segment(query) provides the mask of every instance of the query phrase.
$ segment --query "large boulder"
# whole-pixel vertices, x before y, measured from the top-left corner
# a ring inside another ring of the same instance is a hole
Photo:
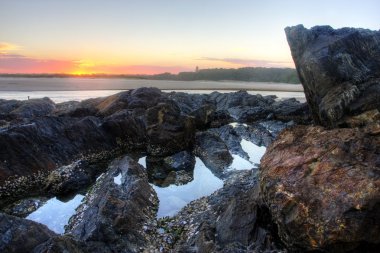
[[[155,243],[157,243],[156,249],[163,246],[170,252],[258,252],[286,252],[280,242],[278,238],[269,213],[265,207],[261,206],[258,192],[258,179],[254,170],[249,171],[238,171],[226,181],[224,187],[211,195],[194,201],[189,205],[182,209],[176,216],[171,219],[164,219],[160,221],[158,225],[163,232]]]
[[[222,177],[229,165],[231,165],[233,159],[226,144],[217,134],[210,131],[206,131],[204,132],[198,132],[196,135],[196,141],[195,145],[194,150],[195,155],[199,157],[208,168],[218,177]]]
[[[268,149],[261,161],[261,183],[262,197],[278,226],[280,237],[292,251],[311,251],[316,250],[336,252],[375,252],[380,246],[380,130],[378,123],[364,128],[347,128],[327,130],[322,127],[308,126],[297,126],[283,131],[278,138]]]
[[[102,247],[113,252],[139,252],[150,240],[146,231],[152,226],[158,201],[155,193],[149,184],[145,170],[142,166],[132,159],[127,156],[112,162],[109,167],[109,171],[99,178],[97,182],[86,196],[84,202],[78,207],[76,215],[71,218],[69,224],[66,228],[66,232],[79,241],[84,241],[88,247],[96,245],[101,245],[97,248],[90,252],[103,252]]]
[[[153,107],[149,108],[146,112],[147,138],[147,153],[153,156],[167,156],[192,147],[194,141],[195,129],[195,125],[194,118],[184,115],[182,115],[179,106],[173,101],[169,100],[164,103],[160,103]]]
[[[28,252],[32,252],[33,249],[39,245],[56,236],[57,236],[54,232],[50,230],[44,225],[28,220],[1,213],[0,214],[0,251],[9,253]]]
[[[30,119],[35,117],[39,117],[46,116],[52,113],[55,109],[55,103],[49,98],[45,97],[40,99],[33,99],[21,101],[15,100],[0,100],[0,118],[11,120],[15,120],[15,119],[19,120]]]
[[[157,186],[166,187],[172,185],[182,185],[186,184],[190,182],[194,179],[195,156],[191,153],[187,151],[182,151],[171,156],[165,157],[157,157],[147,156],[146,161],[146,166],[149,182]]]
[[[159,89],[155,88],[147,88],[143,87],[138,89],[121,92],[114,95],[109,96],[103,99],[95,104],[96,109],[98,110],[100,115],[107,116],[111,115],[121,110],[126,109],[134,110],[137,115],[141,115],[147,109],[159,103],[165,96]]]
[[[380,31],[372,31],[364,29],[344,28],[335,30],[329,26],[317,26],[310,29],[306,29],[301,25],[285,28],[286,35],[297,70],[300,79],[304,88],[307,101],[310,107],[315,122],[324,126],[334,126],[344,121],[344,118],[361,113],[368,110],[375,109],[380,107]]]
[[[2,148],[0,152],[0,185],[10,177],[16,177],[27,176],[40,171],[50,171],[62,165],[68,164],[77,159],[86,154],[98,152],[116,147],[116,140],[101,128],[101,122],[98,118],[92,117],[88,117],[80,119],[49,117],[40,117],[27,124],[19,124],[0,132],[0,145]]]

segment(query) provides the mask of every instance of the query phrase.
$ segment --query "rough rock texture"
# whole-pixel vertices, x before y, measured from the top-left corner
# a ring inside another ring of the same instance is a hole
[[[115,160],[110,166],[109,171],[100,178],[90,192],[86,196],[85,200],[77,210],[77,214],[71,218],[68,226],[65,231],[78,240],[84,241],[89,245],[102,244],[93,252],[101,252],[102,247],[108,248],[113,252],[137,252],[146,244],[149,239],[144,231],[154,219],[157,202],[157,196],[148,182],[146,173],[143,167],[127,156],[123,158]]]
[[[34,248],[32,252],[33,253],[81,253],[94,252],[96,251],[84,243],[83,242],[79,242],[68,236],[58,236],[53,238],[52,238]],[[105,248],[106,249],[102,249],[101,253],[106,253],[111,252],[110,250]],[[99,247],[97,251],[100,251]]]
[[[229,179],[226,182],[224,187],[211,195],[192,202],[173,218],[159,222],[159,226],[163,227],[164,232],[161,236],[165,239],[156,241],[160,246],[167,244],[171,252],[197,252],[201,253],[212,252],[239,252],[243,253],[247,252],[284,252],[278,238],[276,236],[276,227],[272,224],[268,210],[261,206],[258,194],[258,183],[257,176],[254,171],[239,171]]]
[[[301,25],[285,28],[286,35],[299,76],[304,88],[307,100],[316,123],[326,126],[334,126],[340,123],[345,116],[356,115],[368,110],[379,109],[380,105],[380,31],[372,31],[363,29],[345,28],[335,30],[329,26],[317,26],[310,29],[306,29]]]
[[[0,251],[5,253],[31,252],[30,251],[40,244],[57,235],[46,227],[46,226],[38,223],[9,215],[0,213]]]
[[[312,117],[311,117],[309,108],[307,103],[301,103],[294,98],[289,98],[291,99],[286,99],[281,101],[277,101],[272,104],[271,107],[273,111],[273,115],[274,119],[284,121],[284,122],[293,121],[299,124],[303,124],[307,125],[312,123]]]
[[[232,162],[232,157],[229,151],[227,146],[219,136],[214,133],[207,131],[203,132],[198,132],[196,135],[196,143],[194,148],[194,152],[196,156],[200,157],[204,164],[218,177],[222,177],[225,170]]]
[[[11,176],[25,176],[41,170],[47,171],[52,170],[62,165],[70,163],[72,160],[80,158],[82,154],[99,152],[105,149],[110,149],[116,147],[116,143],[114,139],[100,127],[100,119],[93,117],[88,117],[78,120],[69,118],[47,117],[42,117],[36,119],[29,123],[16,125],[4,131],[0,131],[0,145],[2,148],[0,152],[0,184],[6,179]]]
[[[195,128],[194,118],[182,115],[180,109],[174,101],[168,101],[165,103],[160,103],[153,107],[149,108],[146,112],[147,136],[147,153],[154,156],[168,156],[183,150],[191,148],[194,142]]]
[[[0,119],[15,120],[20,120],[29,119],[37,117],[47,116],[53,112],[55,108],[55,103],[49,98],[46,97],[41,99],[33,99],[21,101],[13,100],[4,100],[0,99]]]
[[[147,170],[149,182],[159,186],[164,187],[168,186],[173,183],[177,185],[187,183],[193,179],[193,173],[195,162],[195,156],[191,153],[187,151],[182,151],[171,156],[165,157],[157,157],[147,156],[146,161]]]
[[[380,124],[376,124],[362,128],[347,128],[328,130],[321,127],[303,126],[297,126],[283,131],[278,138],[268,149],[261,161],[261,184],[262,196],[279,228],[279,234],[281,238],[291,250],[325,250],[333,252],[347,252],[351,250],[355,252],[373,252],[380,247]]]

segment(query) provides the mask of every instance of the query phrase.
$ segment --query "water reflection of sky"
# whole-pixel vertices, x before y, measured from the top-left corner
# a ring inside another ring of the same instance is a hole
[[[46,226],[50,229],[55,232],[60,234],[64,233],[64,226],[67,225],[70,218],[72,216],[75,214],[75,210],[80,204],[84,197],[83,195],[79,194],[72,199],[66,202],[62,202],[56,198],[53,198],[49,200],[41,207],[32,213],[25,218],[31,220],[47,225]]]
[[[171,185],[167,187],[160,187],[152,185],[157,194],[160,201],[157,217],[160,218],[166,216],[173,216],[182,208],[187,204],[192,201],[201,197],[210,195],[211,194],[218,189],[223,187],[223,181],[215,176],[210,171],[199,158],[196,158],[196,161],[194,169],[194,180],[185,185]]]

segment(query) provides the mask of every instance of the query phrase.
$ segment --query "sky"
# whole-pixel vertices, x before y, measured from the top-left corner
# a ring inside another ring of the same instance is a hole
[[[334,28],[349,27],[360,27],[375,30],[380,30],[380,0],[320,0],[316,1],[294,0],[265,0],[260,1],[248,0],[107,0],[0,0],[0,73],[56,73],[85,74],[97,73],[118,74],[153,74],[167,72],[194,71],[197,65],[200,69],[209,68],[269,67],[294,67],[284,31],[284,27],[302,24],[308,28],[317,25],[329,25]]]

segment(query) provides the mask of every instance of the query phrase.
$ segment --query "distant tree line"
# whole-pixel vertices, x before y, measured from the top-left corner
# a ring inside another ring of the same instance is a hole
[[[213,69],[200,69],[194,72],[181,72],[177,74],[165,73],[150,75],[121,75],[99,74],[72,75],[70,74],[0,74],[0,76],[11,77],[58,77],[63,78],[67,77],[102,78],[129,78],[155,80],[169,80],[192,81],[201,80],[220,81],[224,80],[243,81],[266,82],[292,83],[296,84],[300,83],[296,70],[289,68],[274,68],[252,67],[244,67],[246,68],[230,69],[217,68]]]
[[[216,69],[202,69],[195,72],[181,72],[176,75],[169,73],[164,73],[156,75],[149,76],[149,79],[168,80],[181,80],[185,81],[206,80],[219,81],[224,80],[245,81],[268,82],[292,83],[296,84],[300,83],[297,73],[295,69],[287,68],[280,68],[244,67],[246,68],[230,69],[224,69],[220,68]]]

